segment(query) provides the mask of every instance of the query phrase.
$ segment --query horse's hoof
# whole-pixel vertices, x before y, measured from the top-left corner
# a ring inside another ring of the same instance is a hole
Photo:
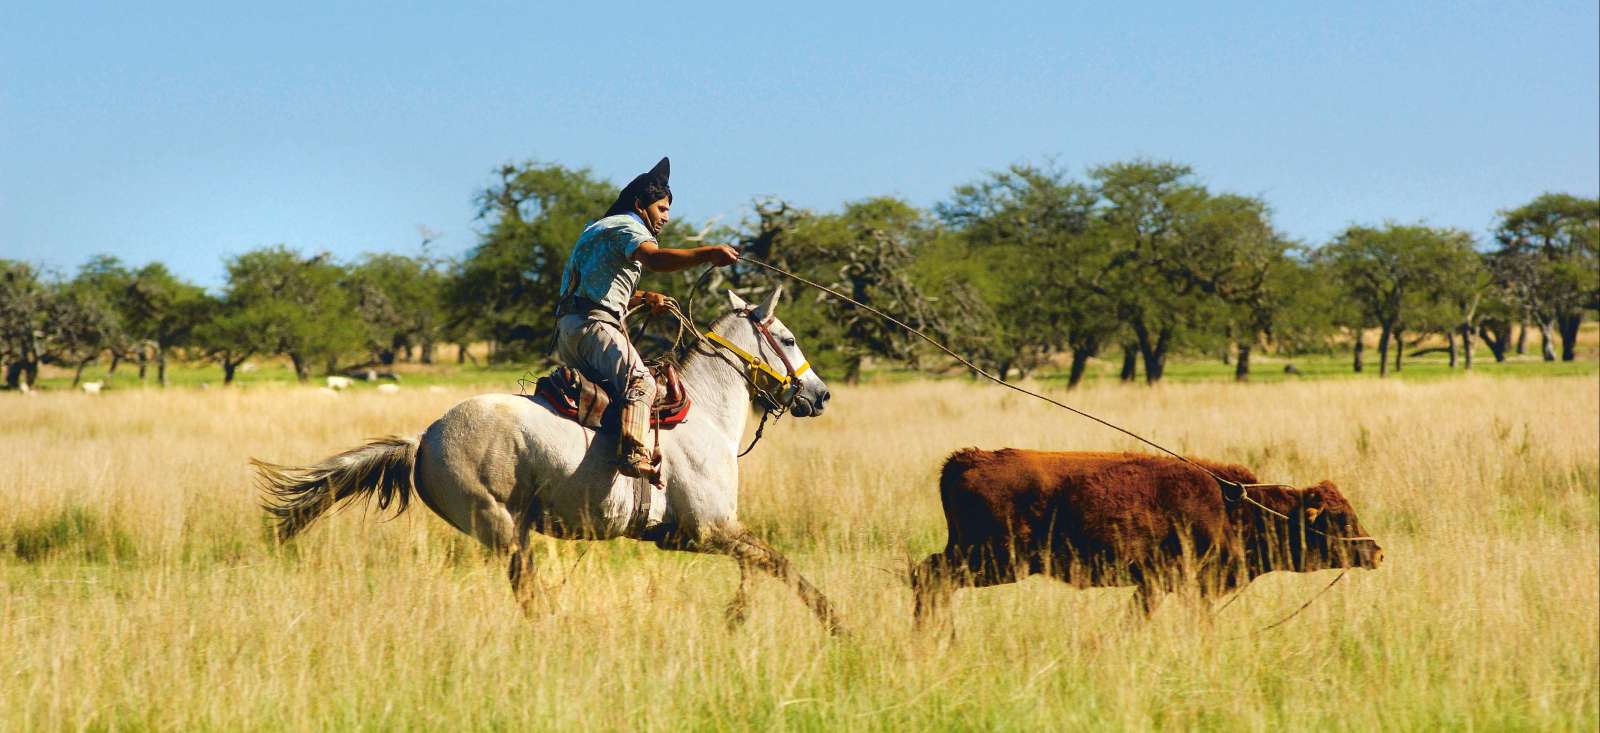
[[[748,618],[748,608],[743,604],[730,604],[725,612],[725,619],[727,626],[730,631],[735,630],[742,627]]]

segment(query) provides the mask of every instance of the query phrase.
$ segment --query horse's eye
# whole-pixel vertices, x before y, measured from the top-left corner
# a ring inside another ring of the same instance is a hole
[[[783,344],[788,347],[794,347],[797,342],[793,337],[786,337],[781,340]]]

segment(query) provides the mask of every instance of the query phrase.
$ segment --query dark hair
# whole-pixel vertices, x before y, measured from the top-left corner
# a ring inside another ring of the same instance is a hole
[[[668,203],[672,203],[673,194],[668,184],[653,180],[646,183],[634,198],[634,205],[641,209],[663,198],[667,199]]]
[[[648,180],[628,187],[619,193],[618,197],[604,216],[608,217],[621,214],[633,213],[636,208],[641,209],[665,197],[671,204],[673,196],[669,185],[658,181]]]

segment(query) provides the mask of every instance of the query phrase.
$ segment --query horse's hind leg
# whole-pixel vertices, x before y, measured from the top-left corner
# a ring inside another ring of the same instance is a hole
[[[539,510],[535,507],[531,507],[517,524],[516,543],[509,561],[508,575],[513,595],[521,608],[525,616],[531,618],[536,610],[540,594],[533,548],[530,538],[532,520]]]

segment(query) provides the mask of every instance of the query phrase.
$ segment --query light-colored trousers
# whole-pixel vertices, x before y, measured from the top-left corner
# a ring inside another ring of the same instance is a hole
[[[557,356],[562,363],[577,370],[585,377],[601,385],[614,400],[643,405],[646,409],[654,401],[656,385],[644,361],[619,325],[582,314],[568,314],[558,319]]]

